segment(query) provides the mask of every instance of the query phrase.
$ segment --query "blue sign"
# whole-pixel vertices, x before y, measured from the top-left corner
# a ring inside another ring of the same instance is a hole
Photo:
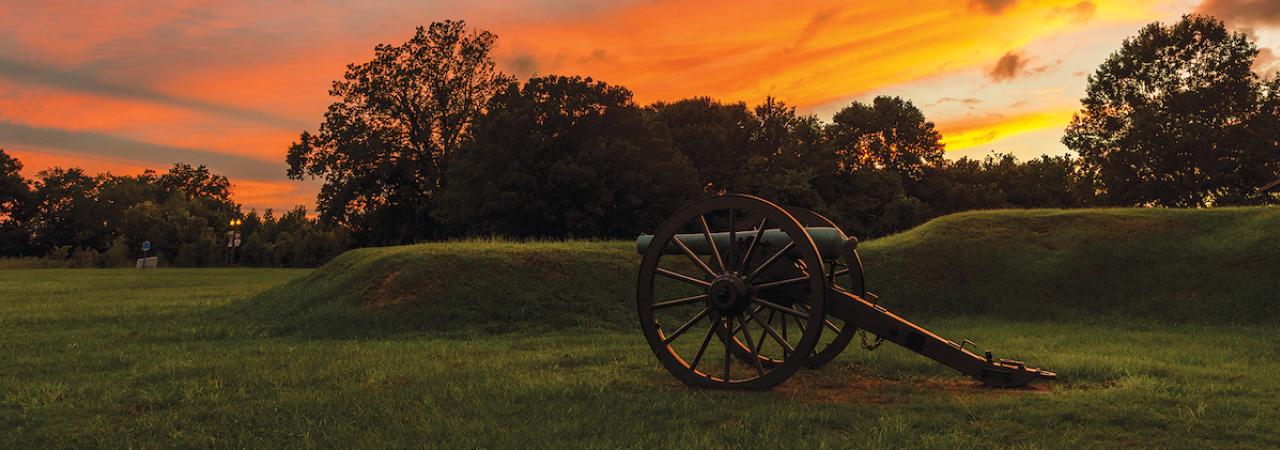
[[[142,252],[143,251],[150,251],[152,247],[152,245],[150,241],[144,241],[141,245]]]

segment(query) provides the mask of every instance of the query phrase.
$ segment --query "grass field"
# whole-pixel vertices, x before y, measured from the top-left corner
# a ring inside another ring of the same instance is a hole
[[[1259,448],[1280,446],[1280,328],[1275,326],[1280,252],[1273,252],[1280,218],[1271,208],[1215,211],[990,212],[952,216],[862,247],[873,289],[885,293],[885,304],[944,336],[974,340],[1002,353],[1056,370],[1063,379],[1028,390],[989,390],[908,351],[888,345],[872,353],[853,347],[825,369],[805,372],[771,392],[737,393],[687,389],[659,367],[633,323],[632,291],[636,258],[628,244],[588,242],[517,244],[481,241],[354,251],[317,270],[216,269],[200,270],[6,270],[0,272],[0,426],[0,447],[485,447],[492,448],[663,447],[1078,448],[1082,447]]]

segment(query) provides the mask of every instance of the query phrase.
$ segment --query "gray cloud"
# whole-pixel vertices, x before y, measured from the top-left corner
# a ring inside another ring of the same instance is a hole
[[[530,76],[538,72],[539,66],[538,62],[532,54],[525,53],[521,53],[512,58],[509,65],[514,73],[518,76]]]
[[[1196,12],[1216,17],[1224,21],[1239,25],[1254,26],[1271,26],[1280,25],[1280,2],[1273,0],[1206,0],[1196,7]]]
[[[822,29],[827,27],[837,16],[841,9],[832,7],[818,11],[812,16],[800,33],[793,47],[798,48],[802,46],[816,36]]]
[[[1268,48],[1260,48],[1252,69],[1263,76],[1268,77],[1274,76],[1280,73],[1280,59],[1272,49]]]
[[[949,103],[958,103],[969,109],[974,109],[983,102],[982,100],[974,97],[961,98],[953,97],[942,97],[929,106],[934,106]]]
[[[999,14],[1016,4],[1016,0],[969,0],[968,6],[971,10],[975,10],[994,15]]]
[[[1081,1],[1071,6],[1065,7],[1056,7],[1050,12],[1049,17],[1060,16],[1064,16],[1074,22],[1081,23],[1086,22],[1092,19],[1096,13],[1096,5],[1091,1]]]
[[[206,165],[218,172],[233,178],[237,177],[260,180],[278,180],[284,178],[286,168],[283,162],[273,163],[252,158],[216,152],[211,150],[197,149],[144,142],[101,133],[37,127],[0,120],[0,147],[11,145],[21,145],[45,148],[86,155],[112,157],[155,164],[158,170],[179,162],[195,165]]]
[[[54,69],[0,57],[0,77],[90,94],[148,102],[219,115],[245,121],[292,129],[305,128],[307,125],[297,120],[260,111],[176,96],[133,85],[121,84],[105,81],[85,72]]]
[[[1008,51],[987,72],[988,77],[996,82],[1000,82],[1009,81],[1024,76],[1037,75],[1046,72],[1060,64],[1060,60],[1044,65],[1033,67],[1029,66],[1033,58],[1028,57],[1017,51]]]
[[[991,79],[998,82],[1011,80],[1017,78],[1022,72],[1028,64],[1028,59],[1016,52],[1010,51],[1003,55],[991,69],[986,73]]]

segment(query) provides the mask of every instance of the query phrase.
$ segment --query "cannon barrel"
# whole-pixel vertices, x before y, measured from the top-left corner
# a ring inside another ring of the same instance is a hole
[[[806,231],[810,236],[823,258],[830,259],[839,258],[847,248],[856,248],[857,240],[846,236],[840,229],[828,227],[806,227]],[[695,253],[701,255],[709,255],[711,251],[703,234],[678,234],[674,237],[679,239]],[[778,229],[766,229],[761,235],[761,244],[774,248],[780,248],[791,242],[791,238],[784,232]],[[717,247],[723,253],[728,247],[730,237],[728,232],[710,233]],[[654,235],[642,234],[636,239],[637,253],[644,255],[648,250]],[[748,243],[755,234],[754,230],[737,231],[735,238],[741,242]],[[668,243],[663,254],[680,254],[683,252],[673,243]]]

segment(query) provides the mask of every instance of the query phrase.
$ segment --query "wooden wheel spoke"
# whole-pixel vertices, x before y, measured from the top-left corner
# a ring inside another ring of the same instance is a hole
[[[752,239],[742,259],[738,264],[739,270],[740,272],[745,271],[763,234],[767,222],[767,218],[762,218],[755,230],[755,234]]]
[[[774,328],[760,321],[753,311],[749,313],[757,323],[761,323],[764,330],[767,333],[784,348],[784,352],[794,352],[794,347],[790,345],[787,341],[780,336],[778,334]]]
[[[787,322],[788,324],[787,317],[783,317],[780,324],[781,328],[781,335],[783,340],[789,342],[788,329]],[[788,349],[783,348],[783,359],[787,358],[788,354]]]
[[[734,334],[736,335],[738,331],[739,331],[748,324],[746,323],[751,321],[750,316],[743,321],[739,323],[741,324],[734,328]],[[755,312],[759,313],[759,312],[764,308],[760,306],[756,306]]]
[[[751,353],[753,365],[754,365],[759,376],[764,376],[764,371],[763,366],[760,361],[760,357],[758,347],[752,345],[753,340],[750,334],[749,328],[746,323],[746,319],[739,317],[738,319],[749,349]]]
[[[847,274],[851,272],[851,269],[850,269],[846,267],[844,268],[840,268],[835,270],[832,277],[836,277]]]
[[[729,228],[728,233],[729,239],[728,241],[729,245],[726,250],[727,254],[727,260],[731,263],[735,261],[736,247],[737,247],[736,238],[736,223],[737,209],[729,209]],[[727,272],[729,267],[722,265]]]
[[[663,268],[660,267],[655,269],[655,272],[666,277],[702,287],[709,287],[710,283],[704,280],[700,280],[692,277]]]
[[[756,349],[762,348],[767,333],[762,333],[759,340],[756,344]],[[766,324],[772,324],[774,317],[777,313],[776,311],[770,309]],[[758,313],[764,307],[760,307],[754,312]],[[753,315],[749,317],[755,317]],[[764,325],[762,323],[762,328]]]
[[[838,327],[832,322],[830,320],[824,319],[824,324],[830,329],[834,332],[838,334],[841,333],[841,329]]]
[[[694,371],[703,356],[712,336],[714,335],[718,324],[713,321],[707,332],[701,345],[689,367],[689,371]]]
[[[809,318],[809,314],[787,307],[756,297],[752,297],[752,302],[777,311],[783,313],[802,318],[807,320]]]
[[[655,310],[672,307],[695,303],[707,300],[707,294],[701,294],[699,295],[684,297],[655,303],[650,307]]]
[[[672,239],[685,255],[707,274],[712,277],[718,276],[715,271],[714,271],[698,256],[677,236],[673,236]]]
[[[705,307],[692,318],[679,327],[669,336],[664,339],[663,344],[669,344],[693,326],[700,320],[708,315],[710,311],[708,307]]]
[[[775,287],[779,287],[802,283],[810,279],[808,275],[793,278],[763,283],[754,286],[761,290]]]
[[[725,268],[724,262],[716,244],[713,238],[707,221],[705,215],[699,215],[699,221],[709,249],[713,256],[712,261],[716,262],[719,270],[723,272]]]
[[[722,379],[724,383],[729,383],[730,377],[730,370],[732,358],[731,351],[730,342],[734,340],[731,329],[729,318],[722,316],[720,321],[725,330],[724,339],[724,371]]]
[[[830,319],[824,319],[824,325],[833,331],[837,334],[842,332],[841,328],[836,326]],[[811,311],[813,307],[805,305],[806,310]]]
[[[749,282],[777,261],[782,256],[791,250],[795,246],[795,242],[791,241],[784,246],[751,272],[745,279],[748,283]]]

